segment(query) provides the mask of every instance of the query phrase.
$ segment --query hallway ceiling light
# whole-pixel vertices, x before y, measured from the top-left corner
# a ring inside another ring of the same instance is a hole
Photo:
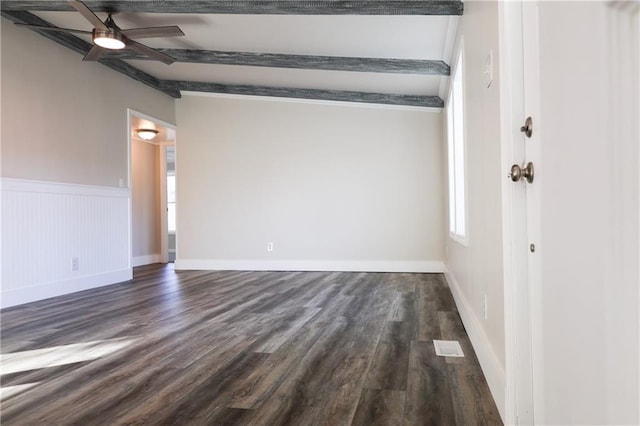
[[[140,138],[148,141],[154,139],[157,135],[159,133],[158,130],[154,129],[136,129],[136,133]]]

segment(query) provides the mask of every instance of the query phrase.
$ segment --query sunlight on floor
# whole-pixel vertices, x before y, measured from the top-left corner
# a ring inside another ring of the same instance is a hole
[[[113,339],[80,343],[26,351],[4,354],[0,354],[0,370],[3,375],[19,372],[39,369],[87,361],[94,360],[108,355],[124,348],[128,346],[138,339],[126,338]]]
[[[21,385],[9,386],[0,388],[0,400],[4,400],[12,396],[20,393],[40,383],[35,381],[34,383],[22,384]]]

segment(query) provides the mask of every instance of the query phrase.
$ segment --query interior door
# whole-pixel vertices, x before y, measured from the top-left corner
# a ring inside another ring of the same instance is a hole
[[[523,96],[523,123],[520,129],[524,148],[524,156],[523,165],[532,167],[530,180],[525,179],[524,187],[526,202],[526,241],[521,241],[520,251],[527,256],[526,261],[527,276],[521,289],[523,314],[519,322],[518,332],[523,334],[521,361],[523,383],[519,388],[520,396],[519,413],[518,417],[520,424],[534,424],[534,412],[535,392],[541,390],[534,388],[534,374],[541,369],[536,366],[535,348],[540,346],[541,339],[537,334],[536,325],[533,319],[536,307],[541,305],[538,299],[540,284],[540,250],[542,250],[540,226],[541,216],[541,190],[544,177],[541,155],[542,127],[540,108],[540,77],[538,23],[538,2],[524,1],[522,5]]]
[[[537,233],[539,162],[536,152],[540,135],[535,95],[536,73],[527,67],[535,67],[535,44],[531,47],[535,24],[529,2],[516,1],[502,3],[502,51],[503,63],[501,78],[505,93],[502,100],[505,170],[506,177],[504,187],[505,245],[505,332],[507,351],[507,403],[506,422],[524,425],[534,424],[533,352],[532,347],[533,334],[531,317],[532,309],[532,296],[531,287],[536,281],[534,264],[539,246],[535,237]]]

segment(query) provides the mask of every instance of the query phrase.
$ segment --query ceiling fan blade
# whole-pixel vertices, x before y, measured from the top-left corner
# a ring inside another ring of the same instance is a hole
[[[81,30],[64,28],[54,27],[41,25],[37,25],[18,23],[14,24],[21,27],[25,27],[38,30],[56,31],[60,31],[76,33],[92,34],[92,32],[90,31]]]
[[[123,30],[120,32],[129,38],[140,38],[163,37],[183,36],[185,35],[181,29],[177,26],[156,26],[158,27],[136,28]]]
[[[99,59],[104,53],[107,50],[97,45],[93,45],[93,46],[84,57],[82,61],[95,61]]]
[[[97,16],[81,1],[73,0],[69,0],[68,3],[73,7],[86,19],[95,27],[104,30],[108,30],[108,28],[98,16]]]
[[[166,64],[170,64],[176,61],[176,59],[159,51],[142,44],[129,39],[127,39],[125,43],[126,43],[126,47],[136,52],[149,57],[160,61]]]

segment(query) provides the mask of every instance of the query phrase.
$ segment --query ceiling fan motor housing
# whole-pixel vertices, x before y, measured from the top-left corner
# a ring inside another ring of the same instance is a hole
[[[99,46],[108,49],[121,49],[125,47],[125,42],[122,36],[118,30],[111,28],[107,29],[93,28],[93,42]]]
[[[19,25],[42,31],[64,31],[75,33],[91,34],[93,45],[82,59],[86,61],[98,61],[107,50],[118,50],[127,48],[139,54],[167,64],[174,63],[176,59],[158,50],[137,42],[131,38],[156,37],[164,37],[185,36],[179,26],[162,26],[139,28],[134,28],[122,30],[115,22],[112,17],[112,11],[108,11],[107,19],[103,21],[83,2],[76,0],[68,0],[68,3],[88,21],[94,26],[92,31],[73,29],[59,28],[45,22],[46,25],[37,24],[15,23]]]

